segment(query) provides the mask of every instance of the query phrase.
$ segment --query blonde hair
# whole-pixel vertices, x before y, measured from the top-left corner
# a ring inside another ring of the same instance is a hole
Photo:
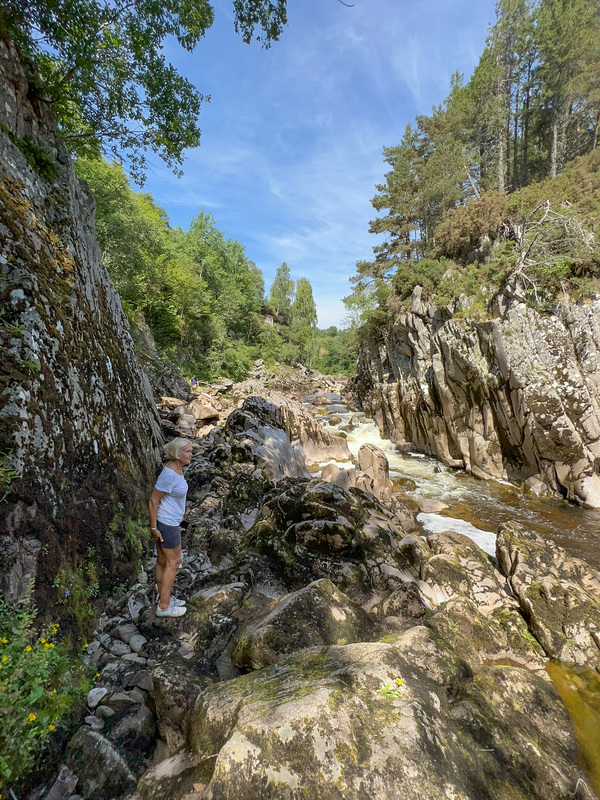
[[[165,456],[171,460],[177,460],[178,456],[180,452],[186,445],[190,444],[190,440],[183,438],[175,438],[164,446],[164,450]]]

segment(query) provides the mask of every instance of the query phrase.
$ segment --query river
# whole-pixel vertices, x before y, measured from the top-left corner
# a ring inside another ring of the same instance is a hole
[[[438,514],[418,513],[417,520],[426,532],[453,530],[467,535],[488,553],[495,553],[495,534],[500,523],[514,521],[553,540],[572,555],[583,559],[600,570],[600,512],[581,508],[563,500],[550,497],[538,498],[507,482],[485,481],[472,477],[463,472],[446,468],[435,459],[415,453],[401,453],[391,441],[382,438],[375,423],[360,412],[352,412],[340,402],[340,395],[331,394],[327,396],[333,404],[314,408],[311,403],[315,396],[310,394],[306,399],[306,405],[316,410],[319,419],[326,429],[337,434],[352,421],[356,423],[353,429],[345,431],[349,449],[355,459],[362,444],[370,443],[382,449],[388,458],[391,479],[401,486],[408,505],[418,511],[419,502],[425,499],[436,499],[449,506]],[[333,426],[328,421],[333,414],[342,420]],[[339,467],[348,468],[348,464],[339,463]]]

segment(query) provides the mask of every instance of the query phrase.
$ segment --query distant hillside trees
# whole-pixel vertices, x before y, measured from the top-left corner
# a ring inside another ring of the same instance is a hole
[[[443,259],[460,257],[481,260],[483,252],[472,253],[485,235],[489,244],[505,221],[508,207],[494,201],[559,175],[576,158],[592,153],[598,146],[600,118],[600,10],[596,0],[498,0],[496,20],[474,73],[466,85],[459,74],[453,75],[449,97],[428,116],[420,116],[407,128],[399,145],[384,148],[384,159],[390,168],[371,203],[379,215],[370,224],[370,231],[386,238],[374,249],[373,258],[359,262],[353,280],[355,297],[362,295],[365,299],[353,305],[385,307],[390,294],[409,294],[416,282],[429,285],[431,292],[457,268]],[[458,221],[454,213],[473,202],[475,208],[469,215],[479,216],[470,229],[468,246],[459,254],[444,249],[443,240],[453,239],[449,228]],[[500,275],[516,265],[515,258],[504,260]]]
[[[184,372],[208,379],[220,374],[240,380],[255,359],[262,357],[271,365],[277,361],[289,364],[298,362],[339,372],[348,369],[348,349],[331,345],[332,335],[317,331],[317,313],[310,282],[305,278],[294,281],[285,261],[278,269],[270,293],[271,303],[284,320],[284,324],[272,326],[265,323],[263,313],[265,304],[263,275],[254,263],[247,258],[243,246],[220,231],[211,215],[201,210],[192,221],[188,231],[171,227],[165,211],[157,206],[150,194],[133,191],[121,166],[98,159],[79,157],[76,162],[77,174],[86,181],[96,200],[96,228],[104,262],[120,295],[125,310],[134,325],[143,321],[150,328],[161,354],[179,364]]]

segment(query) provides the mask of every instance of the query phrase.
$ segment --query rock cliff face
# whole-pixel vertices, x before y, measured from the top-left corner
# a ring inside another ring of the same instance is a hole
[[[534,491],[552,490],[591,508],[600,506],[600,299],[559,306],[555,314],[542,315],[527,305],[515,286],[497,299],[492,318],[482,322],[468,317],[468,312],[450,317],[422,301],[420,287],[415,288],[410,311],[400,314],[381,342],[370,341],[362,348],[357,376],[351,388],[355,401],[375,418],[385,436],[404,446],[430,454],[452,467],[463,468],[480,477],[526,482]]]
[[[49,108],[28,83],[14,51],[0,39],[0,495],[1,587],[8,598],[21,596],[42,562],[36,589],[50,602],[57,602],[53,587],[58,572],[68,564],[72,576],[85,574],[85,558],[101,577],[118,565],[126,573],[120,527],[146,494],[158,462],[159,427],[149,383],[137,365],[128,325],[117,294],[101,262],[101,254],[95,238],[94,201],[76,177]]]

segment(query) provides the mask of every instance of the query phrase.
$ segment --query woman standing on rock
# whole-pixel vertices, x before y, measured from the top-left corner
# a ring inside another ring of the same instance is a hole
[[[165,453],[171,459],[159,475],[149,501],[149,516],[151,533],[156,542],[157,549],[156,578],[159,594],[156,612],[157,617],[180,617],[186,613],[185,602],[171,596],[171,592],[176,573],[181,561],[181,533],[180,524],[185,513],[188,484],[183,476],[183,468],[189,465],[192,457],[192,445],[187,439],[177,438],[165,445]]]

